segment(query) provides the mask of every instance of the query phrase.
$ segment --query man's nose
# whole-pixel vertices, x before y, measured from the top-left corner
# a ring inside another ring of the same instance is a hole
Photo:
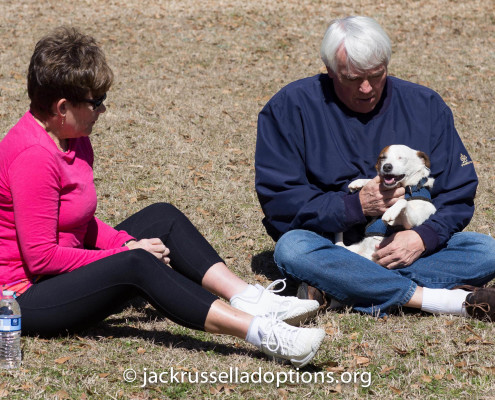
[[[367,79],[363,81],[360,86],[360,90],[361,92],[366,94],[372,91],[372,87]]]

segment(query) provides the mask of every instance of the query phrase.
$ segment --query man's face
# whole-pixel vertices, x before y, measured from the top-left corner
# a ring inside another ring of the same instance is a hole
[[[385,64],[379,66],[370,70],[364,71],[360,71],[351,66],[347,66],[347,58],[345,50],[341,47],[337,54],[337,72],[335,73],[327,68],[329,76],[333,79],[334,87],[336,94],[341,101],[351,110],[358,113],[367,113],[372,111],[380,100],[386,82],[387,72],[387,68]]]

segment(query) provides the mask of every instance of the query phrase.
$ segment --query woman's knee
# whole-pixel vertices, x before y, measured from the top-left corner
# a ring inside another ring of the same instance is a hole
[[[175,214],[180,216],[184,214],[181,211],[173,205],[169,203],[163,202],[158,202],[160,203],[155,203],[148,206],[141,210],[142,213],[148,213],[154,216],[160,216],[164,215],[173,217]]]
[[[116,227],[116,228],[125,230],[135,237],[140,238],[161,237],[168,234],[175,224],[183,224],[189,222],[187,218],[180,210],[170,203],[154,203],[144,208],[124,222]]]

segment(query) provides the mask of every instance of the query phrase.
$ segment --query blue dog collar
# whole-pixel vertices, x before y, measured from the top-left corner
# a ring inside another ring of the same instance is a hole
[[[411,200],[418,199],[427,201],[431,202],[431,196],[430,189],[424,186],[428,180],[427,178],[423,178],[417,185],[413,186],[406,186],[405,189],[406,192],[405,195],[406,200]]]

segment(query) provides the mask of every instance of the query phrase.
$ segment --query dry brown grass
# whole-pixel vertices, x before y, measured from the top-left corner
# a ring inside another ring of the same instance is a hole
[[[475,162],[480,179],[476,213],[469,229],[484,233],[494,232],[494,132],[494,21],[492,0],[452,1],[447,0],[339,1],[240,1],[80,0],[76,2],[17,0],[0,4],[0,131],[5,133],[28,108],[24,77],[35,40],[55,26],[71,23],[98,37],[116,74],[116,83],[109,95],[107,113],[101,118],[93,136],[96,158],[95,176],[99,195],[98,217],[115,224],[146,205],[159,201],[173,202],[187,214],[239,274],[251,282],[273,279],[269,252],[274,249],[260,222],[262,215],[255,195],[253,162],[257,114],[268,99],[287,82],[320,72],[319,42],[330,19],[348,14],[365,14],[375,17],[385,28],[395,45],[390,71],[394,75],[428,85],[440,93],[454,111],[457,128]],[[173,365],[191,371],[225,371],[236,365],[243,371],[285,371],[289,368],[272,363],[239,340],[190,331],[159,318],[151,309],[130,309],[80,336],[48,340],[24,338],[24,369],[14,374],[0,372],[0,398],[142,399],[189,398],[360,398],[445,398],[494,399],[494,325],[458,318],[411,315],[391,316],[385,321],[348,312],[323,314],[314,323],[326,327],[328,335],[310,371],[370,371],[374,382],[368,389],[350,384],[283,385],[279,390],[272,384],[203,385],[195,384],[154,385],[144,388],[122,381],[125,368],[165,370]]]

